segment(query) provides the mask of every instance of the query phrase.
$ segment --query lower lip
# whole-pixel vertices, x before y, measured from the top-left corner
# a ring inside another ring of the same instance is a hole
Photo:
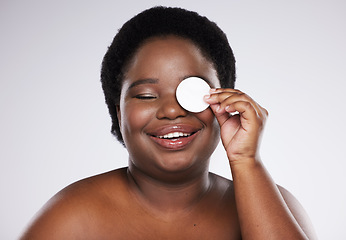
[[[152,140],[160,146],[166,149],[173,150],[180,150],[186,148],[193,140],[198,134],[200,132],[197,132],[192,135],[187,137],[176,138],[172,140],[170,139],[159,138],[151,136],[150,137]]]

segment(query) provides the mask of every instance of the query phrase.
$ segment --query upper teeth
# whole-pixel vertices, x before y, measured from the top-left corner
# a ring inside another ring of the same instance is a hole
[[[172,132],[174,133],[169,133],[165,135],[161,136],[157,136],[160,138],[170,138],[183,137],[190,136],[191,134],[179,132]]]

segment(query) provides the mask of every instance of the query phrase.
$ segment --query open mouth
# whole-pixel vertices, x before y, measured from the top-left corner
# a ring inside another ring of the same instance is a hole
[[[171,132],[173,133],[169,133],[164,135],[156,136],[152,136],[155,137],[162,139],[168,139],[172,140],[184,137],[188,137],[196,133],[196,132],[189,133],[177,132]]]
[[[148,134],[153,141],[161,147],[166,149],[173,150],[177,150],[182,149],[188,146],[198,134],[199,130],[196,129],[187,131],[187,129],[180,131],[177,129],[174,131],[163,131],[159,133],[156,133]]]

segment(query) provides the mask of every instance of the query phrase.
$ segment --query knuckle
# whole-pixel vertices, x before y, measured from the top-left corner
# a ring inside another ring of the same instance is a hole
[[[252,108],[253,110],[253,105],[249,102],[245,101],[247,102],[244,102],[244,107],[247,108]]]
[[[265,109],[264,110],[265,116],[268,117],[269,116],[269,112]]]

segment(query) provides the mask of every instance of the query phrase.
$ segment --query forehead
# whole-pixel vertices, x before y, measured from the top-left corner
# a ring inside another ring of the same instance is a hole
[[[199,76],[208,80],[218,87],[219,81],[217,77],[217,73],[211,61],[210,61],[205,57],[197,46],[191,41],[183,38],[172,36],[167,36],[165,37],[158,37],[147,40],[137,51],[128,65],[124,80],[132,82],[142,78],[150,78],[162,80],[165,79],[183,79],[187,76]]]

